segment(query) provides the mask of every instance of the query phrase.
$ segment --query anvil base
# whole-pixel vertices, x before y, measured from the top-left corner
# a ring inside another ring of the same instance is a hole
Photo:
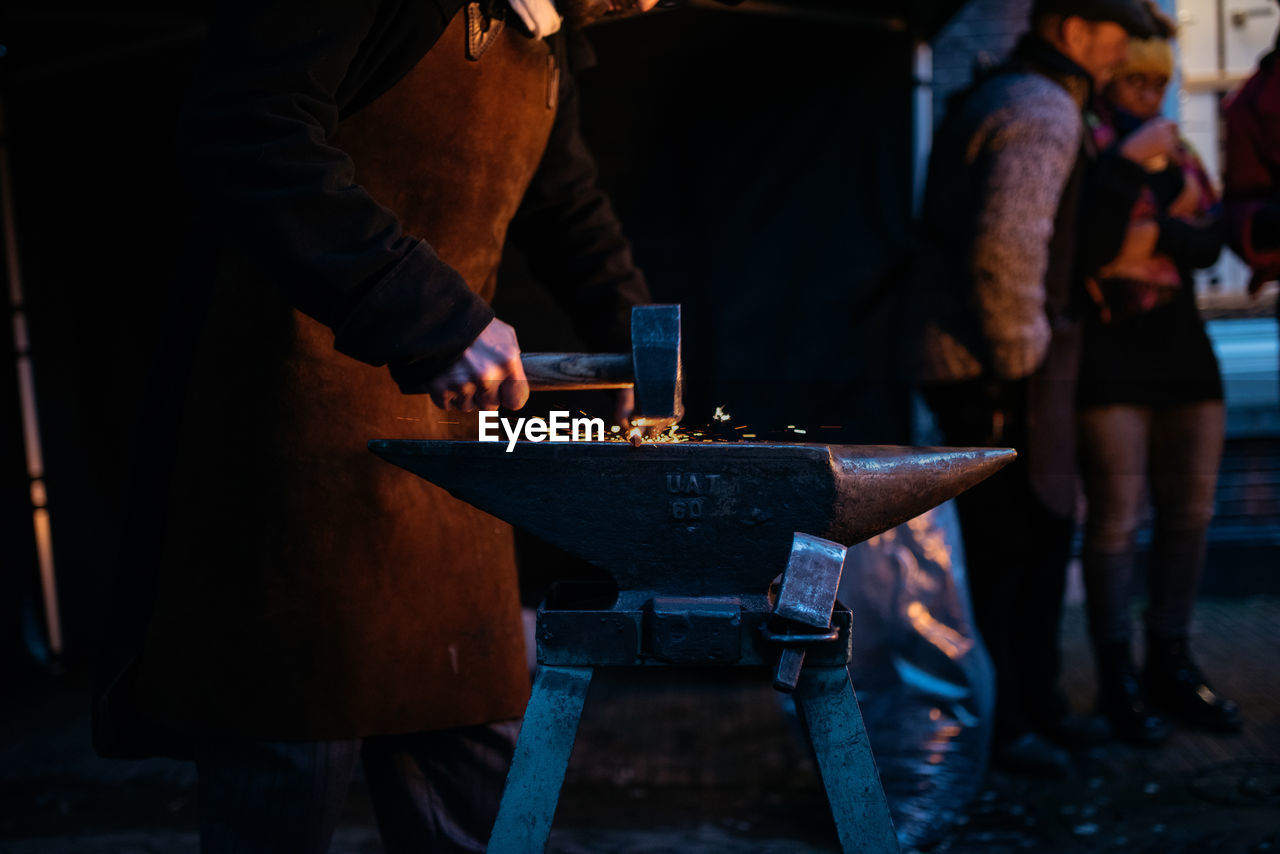
[[[539,667],[488,851],[500,854],[525,854],[544,851],[591,679],[597,666],[755,666],[767,680],[782,648],[766,639],[764,631],[773,607],[767,597],[653,597],[637,608],[635,596],[608,608],[554,607],[558,599],[575,604],[574,597],[558,597],[555,591],[538,613],[537,642]],[[847,667],[851,657],[852,612],[837,604],[831,623],[836,639],[809,645],[794,697],[812,747],[844,852],[898,853],[899,846]]]
[[[540,664],[558,666],[742,666],[773,667],[777,662],[780,645],[767,639],[765,631],[774,607],[767,596],[686,597],[628,594],[611,608],[590,608],[581,604],[586,597],[573,595],[573,588],[587,588],[593,585],[557,584],[537,615],[537,659]],[[831,640],[807,644],[807,661],[817,666],[847,666],[852,657],[851,612],[837,605],[830,624],[837,636]]]

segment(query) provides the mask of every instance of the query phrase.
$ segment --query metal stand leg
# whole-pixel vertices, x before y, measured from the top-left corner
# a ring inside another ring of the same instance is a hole
[[[593,672],[591,667],[544,666],[537,672],[495,825],[487,850],[492,854],[531,854],[544,851]]]
[[[794,698],[805,723],[832,811],[842,851],[848,854],[855,852],[900,852],[890,813],[867,737],[862,717],[846,667],[804,667]]]

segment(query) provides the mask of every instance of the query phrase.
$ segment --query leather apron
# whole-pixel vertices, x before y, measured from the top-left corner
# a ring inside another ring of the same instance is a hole
[[[403,396],[387,373],[334,352],[332,331],[287,305],[281,289],[229,249],[221,257],[216,293],[202,335],[184,417],[158,601],[141,666],[139,694],[145,712],[190,732],[283,740],[320,740],[428,730],[519,717],[528,691],[511,532],[506,525],[366,451],[372,438],[460,438],[473,428],[475,418],[437,411],[425,395]],[[400,217],[406,233],[424,239],[486,299],[491,297],[505,233],[546,146],[554,118],[557,68],[551,47],[508,28],[485,28],[475,3],[460,10],[438,42],[392,90],[341,123],[333,142],[353,157],[356,181]]]

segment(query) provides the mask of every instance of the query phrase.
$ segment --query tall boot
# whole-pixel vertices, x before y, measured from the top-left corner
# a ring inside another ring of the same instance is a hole
[[[1094,644],[1099,680],[1098,711],[1107,718],[1116,737],[1134,744],[1144,746],[1157,746],[1164,743],[1172,733],[1172,725],[1153,709],[1136,674],[1128,641]]]
[[[1144,674],[1145,685],[1153,702],[1163,711],[1179,722],[1191,726],[1219,732],[1239,732],[1243,726],[1242,717],[1238,704],[1215,693],[1189,654],[1188,641],[1184,638],[1161,638],[1149,636],[1147,661]]]

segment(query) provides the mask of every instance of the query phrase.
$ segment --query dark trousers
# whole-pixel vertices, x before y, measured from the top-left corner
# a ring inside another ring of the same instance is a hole
[[[1074,520],[1052,512],[1033,490],[1025,454],[1027,434],[1026,382],[991,384],[977,381],[932,385],[923,390],[948,446],[1014,447],[1020,453],[1017,461],[957,498],[975,621],[991,655],[997,680],[994,738],[997,744],[1028,732],[1052,727],[1068,710],[1057,686],[1060,673],[1059,627]]]
[[[518,720],[500,723],[431,732],[324,742],[262,742],[230,740],[198,741],[195,747],[200,801],[202,854],[322,854],[327,851],[345,804],[357,762],[362,762],[381,837],[388,854],[435,854],[439,852],[483,852],[495,819],[519,729]]]

